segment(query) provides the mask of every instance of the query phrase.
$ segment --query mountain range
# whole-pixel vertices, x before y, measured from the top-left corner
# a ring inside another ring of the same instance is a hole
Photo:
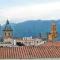
[[[25,37],[34,36],[38,36],[41,32],[42,35],[46,34],[45,35],[51,31],[51,28],[52,20],[30,20],[32,21],[27,21],[15,24],[16,23],[11,23],[11,26],[13,30],[13,33],[14,37]],[[57,32],[60,34],[60,20],[55,21],[56,23]],[[3,26],[5,25],[1,26],[1,27],[5,27]]]

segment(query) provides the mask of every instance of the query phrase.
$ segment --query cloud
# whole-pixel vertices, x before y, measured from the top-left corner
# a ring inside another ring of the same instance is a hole
[[[6,19],[8,18],[10,20],[12,21],[13,18],[13,21],[15,21],[15,22],[21,22],[26,20],[30,20],[30,19],[42,19],[43,20],[49,19],[50,20],[50,19],[55,19],[56,20],[56,19],[60,19],[60,2],[52,2],[52,3],[51,2],[50,3],[44,3],[44,4],[32,4],[32,5],[28,5],[28,6],[14,6],[14,7],[10,7],[5,9],[0,9],[0,16],[4,17]],[[16,19],[19,19],[19,21],[17,21]],[[15,20],[14,20],[15,19]],[[15,20],[16,20],[16,21]]]

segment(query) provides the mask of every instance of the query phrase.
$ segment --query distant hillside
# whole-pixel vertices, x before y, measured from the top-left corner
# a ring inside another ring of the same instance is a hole
[[[32,36],[35,36],[40,34],[38,33],[42,33],[42,34],[50,32],[51,26],[52,21],[50,19],[49,21],[47,20],[41,21],[43,20],[34,20],[36,21],[33,20],[31,21],[26,21],[21,23],[15,24],[11,24],[12,27],[14,31],[12,32],[14,32],[14,36],[17,37]],[[60,34],[60,20],[58,20],[57,22],[56,20],[57,32],[59,32]]]

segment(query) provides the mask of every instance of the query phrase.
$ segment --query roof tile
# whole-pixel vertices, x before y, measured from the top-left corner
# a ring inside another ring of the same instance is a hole
[[[5,47],[0,47],[0,58],[4,58],[2,59],[7,58],[18,58],[16,59],[20,58],[22,59],[27,58],[50,58],[54,57],[52,58],[56,57],[56,58],[60,57],[60,46],[33,46],[35,47],[31,46],[23,46],[19,47],[7,47],[9,48]]]

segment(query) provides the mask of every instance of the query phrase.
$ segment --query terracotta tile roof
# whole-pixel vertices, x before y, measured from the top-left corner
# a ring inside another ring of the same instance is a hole
[[[0,59],[4,59],[5,58],[6,59],[8,58],[11,59],[9,58],[14,59],[16,58],[17,59],[21,59],[34,58],[59,58],[60,56],[60,46],[33,46],[35,47],[31,46],[22,46],[20,47],[0,47]]]

